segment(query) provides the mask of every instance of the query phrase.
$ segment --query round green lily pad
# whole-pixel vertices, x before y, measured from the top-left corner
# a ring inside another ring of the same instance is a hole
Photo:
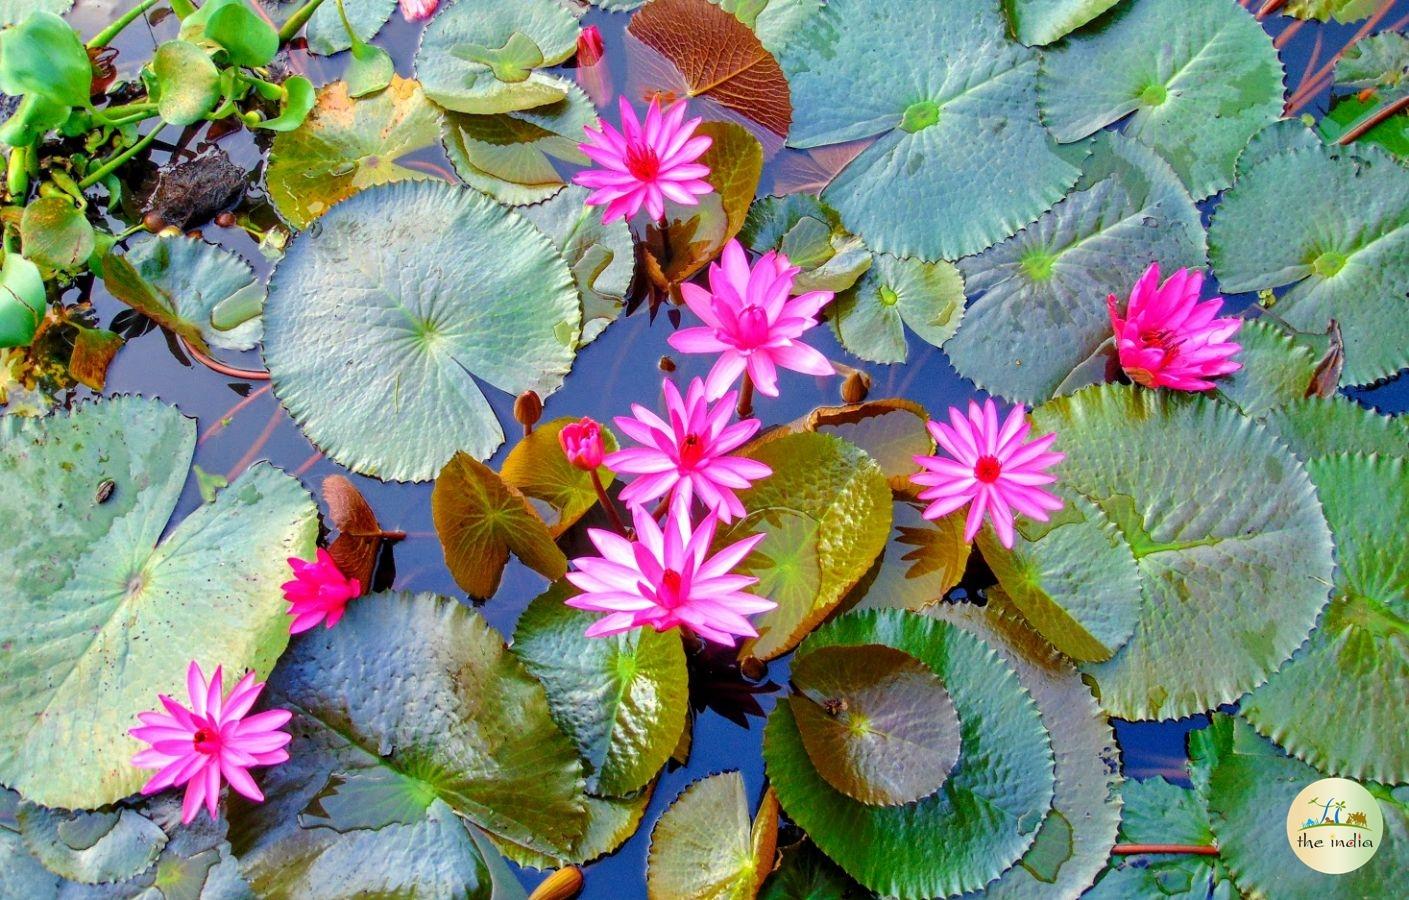
[[[1235,359],[1243,368],[1218,380],[1216,389],[1219,396],[1233,403],[1246,415],[1259,418],[1276,407],[1305,397],[1314,380],[1321,355],[1300,333],[1291,332],[1266,317],[1244,320],[1234,339],[1242,346]]]
[[[316,9],[308,21],[305,32],[310,53],[329,56],[351,48],[352,43],[335,0],[329,0]],[[370,42],[391,18],[397,7],[396,0],[342,0],[348,23],[360,41]]]
[[[1109,713],[1131,719],[1180,717],[1230,702],[1267,679],[1304,641],[1326,603],[1332,568],[1330,535],[1305,469],[1272,434],[1224,403],[1128,386],[1101,385],[1047,403],[1031,413],[1038,433],[1056,432],[1066,459],[1054,469],[1062,484],[1092,500],[1119,529],[1135,558],[1142,584],[1142,604],[1134,635],[1109,662],[1084,665]],[[1216,447],[1218,464],[1209,464]]]
[[[935,443],[926,426],[929,417],[927,411],[918,403],[899,397],[872,400],[838,407],[818,407],[803,420],[803,427],[809,431],[837,436],[865,451],[881,468],[894,491],[903,493],[914,488],[909,477],[920,470],[914,456],[935,453]]]
[[[757,253],[776,250],[786,256],[792,265],[801,269],[793,283],[794,294],[817,290],[839,292],[850,288],[872,264],[872,256],[860,239],[846,231],[837,212],[810,193],[794,193],[758,198],[750,207],[738,239]]]
[[[234,253],[195,237],[157,237],[134,244],[125,257],[144,279],[167,299],[178,317],[190,323],[212,347],[239,351],[254,348],[262,337],[263,327],[258,314],[233,328],[223,330],[215,326],[212,315],[221,304],[234,305],[248,303],[256,310],[262,305],[265,288],[247,261]]]
[[[847,350],[865,360],[882,363],[902,363],[909,353],[904,329],[906,325],[928,344],[942,347],[958,330],[964,314],[964,282],[957,267],[949,262],[928,263],[915,259],[900,259],[878,252],[868,269],[851,289],[840,295],[832,306],[830,319],[840,341]]]
[[[768,776],[787,815],[833,860],[871,891],[901,898],[934,897],[981,889],[1019,859],[1032,844],[1053,797],[1053,760],[1051,747],[1037,707],[1011,667],[981,642],[956,626],[903,610],[853,612],[821,627],[800,647],[797,662],[824,647],[882,644],[908,654],[928,666],[947,687],[962,728],[959,762],[939,791],[910,805],[879,807],[862,804],[836,790],[817,771],[806,752],[790,703],[777,704],[765,730],[764,755]]]
[[[556,390],[572,363],[582,314],[567,263],[544,234],[516,214],[475,191],[434,182],[400,183],[366,189],[321,216],[319,227],[294,238],[271,280],[265,311],[264,357],[277,395],[314,444],[351,470],[390,480],[428,480],[460,449],[481,460],[490,456],[503,440],[503,432],[476,380],[514,395],[532,389],[544,397]]]

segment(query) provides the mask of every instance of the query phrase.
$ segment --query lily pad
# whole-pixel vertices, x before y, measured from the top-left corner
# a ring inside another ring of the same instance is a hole
[[[962,579],[970,557],[971,543],[965,539],[962,514],[946,516],[936,521],[925,519],[921,514],[927,504],[899,498],[893,503],[891,535],[878,561],[852,591],[855,609],[906,609],[918,611],[939,603]]]
[[[547,852],[560,852],[580,838],[586,825],[581,765],[571,743],[552,722],[544,692],[478,613],[446,597],[389,593],[358,599],[333,631],[310,632],[295,642],[269,682],[270,703],[292,710],[290,762],[267,770],[262,780],[264,804],[238,803],[231,809],[232,844],[257,895],[328,896],[422,892],[487,897],[485,867],[460,815],[501,836]],[[340,830],[308,812],[329,812],[319,798],[333,781],[364,780],[360,810],[383,809],[395,814],[380,823],[363,818]],[[395,802],[373,802],[372,789],[397,793]],[[407,807],[414,799],[421,815],[407,823]]]
[[[687,897],[703,900],[747,900],[756,896],[774,861],[779,807],[771,792],[767,793],[751,826],[743,777],[737,772],[726,772],[703,778],[687,787],[657,822],[652,833],[646,873],[647,896],[652,900],[672,900]]]
[[[1257,132],[1280,117],[1283,105],[1283,70],[1270,35],[1260,27],[1250,11],[1234,3],[1208,3],[1201,0],[1145,0],[1123,4],[1091,28],[1073,34],[1045,55],[1039,87],[1044,120],[1060,142],[1074,142],[1125,119],[1124,133],[1151,146],[1167,159],[1196,199],[1202,199],[1230,185],[1238,155]]]
[[[635,275],[636,252],[630,226],[623,218],[604,224],[598,211],[585,205],[588,189],[569,184],[552,199],[518,210],[546,234],[569,263],[582,305],[583,324],[579,347],[591,342],[622,313]]]
[[[299,129],[275,135],[266,175],[267,192],[282,217],[293,227],[301,230],[336,203],[365,188],[386,183],[431,178],[427,172],[400,164],[401,158],[436,145],[442,116],[426,99],[417,82],[394,76],[389,87],[374,96],[355,100],[349,95],[347,82],[335,81],[319,90],[314,108]]]
[[[1235,360],[1243,366],[1240,370],[1218,380],[1216,389],[1219,396],[1233,403],[1248,416],[1259,417],[1278,406],[1306,397],[1316,375],[1320,357],[1315,348],[1299,334],[1280,326],[1265,317],[1243,321],[1235,337],[1241,348]]]
[[[1018,402],[1033,403],[1105,378],[1106,343],[1114,337],[1106,303],[1110,293],[1123,300],[1148,265],[1156,260],[1167,272],[1181,266],[1203,268],[1205,255],[1204,236],[1199,211],[1169,165],[1143,144],[1116,134],[1099,138],[1076,190],[1038,221],[1004,243],[960,263],[972,303],[962,326],[946,348],[957,370],[984,389]]]
[[[543,870],[588,863],[615,851],[636,833],[652,797],[654,787],[654,782],[631,797],[600,798],[589,794],[584,796],[589,822],[583,835],[569,852],[549,855],[510,842],[497,835],[489,835],[490,841],[503,855],[520,867]],[[501,900],[497,894],[490,900]]]
[[[66,879],[84,884],[94,884],[124,880],[147,869],[156,861],[168,839],[166,833],[155,823],[135,810],[127,809],[108,811],[75,811],[53,810],[31,804],[22,804],[17,813],[18,824],[28,850],[48,869]]]
[[[351,48],[352,43],[339,11],[337,0],[326,0],[309,18],[305,33],[310,53],[329,56]],[[387,23],[397,8],[396,0],[342,0],[348,22],[360,41],[369,43]]]
[[[1323,334],[1332,318],[1339,323],[1345,346],[1344,384],[1367,384],[1409,367],[1409,332],[1404,284],[1409,282],[1409,171],[1377,149],[1325,146],[1315,145],[1268,155],[1250,166],[1217,207],[1210,229],[1211,259],[1223,290],[1239,292],[1286,288],[1272,310],[1297,330]],[[1275,232],[1277,240],[1264,239]]]
[[[872,256],[859,239],[845,230],[837,213],[814,195],[800,193],[758,198],[751,206],[738,238],[756,253],[775,250],[786,256],[792,265],[801,269],[794,281],[793,294],[814,291],[841,292],[851,287],[872,264]]]
[[[906,653],[883,645],[822,647],[798,659],[791,672],[798,693],[788,698],[800,738],[815,769],[837,790],[856,801],[875,806],[897,806],[920,800],[938,790],[958,761],[960,748],[960,723],[949,695],[933,671]]]
[[[236,254],[199,239],[175,236],[154,238],[133,245],[125,256],[143,279],[166,299],[179,317],[192,325],[211,347],[240,351],[254,348],[262,338],[263,326],[258,315],[228,330],[218,329],[212,320],[218,308],[247,304],[256,309],[262,306],[265,288],[249,264]]]
[[[1130,386],[1103,385],[1049,402],[1031,413],[1037,432],[1058,432],[1066,458],[1055,470],[1063,485],[1088,497],[1115,523],[1135,557],[1143,584],[1141,612],[1134,635],[1110,661],[1085,666],[1105,710],[1124,719],[1176,718],[1230,702],[1267,679],[1304,641],[1326,603],[1332,568],[1330,536],[1305,469],[1272,434],[1227,405],[1203,397],[1180,397]],[[1258,488],[1249,491],[1246,480],[1256,474]],[[1209,465],[1211,448],[1217,448],[1218,465]]]
[[[1390,457],[1409,456],[1409,422],[1402,418],[1381,415],[1343,396],[1330,398],[1301,398],[1271,411],[1264,421],[1267,427],[1303,461],[1342,452],[1375,453]]]
[[[802,23],[822,6],[824,0],[709,0],[732,14],[752,30],[766,49],[776,56],[792,37]]]
[[[1290,0],[1285,7],[1285,14],[1296,18],[1317,20],[1325,22],[1333,19],[1338,22],[1348,23],[1364,19],[1371,15],[1379,4],[1376,0]]]
[[[565,575],[568,563],[542,519],[532,510],[523,494],[486,466],[461,452],[456,454],[438,474],[432,494],[432,514],[448,567],[457,582],[474,600],[490,599],[496,592],[511,551],[522,563],[552,581]]]
[[[796,663],[824,647],[882,644],[911,655],[934,671],[950,693],[962,729],[959,762],[939,791],[911,805],[878,807],[864,805],[835,790],[815,769],[803,745],[791,704],[779,703],[771,714],[765,731],[764,756],[768,775],[785,812],[830,857],[867,888],[884,895],[905,898],[944,896],[982,888],[1018,860],[1032,843],[1053,797],[1053,756],[1038,710],[1012,669],[981,642],[955,626],[902,610],[854,612],[820,627],[800,648]]]
[[[264,357],[277,395],[314,443],[351,470],[391,480],[424,480],[436,474],[457,450],[485,459],[501,444],[504,435],[476,379],[515,395],[530,389],[545,397],[558,387],[572,362],[582,315],[567,263],[542,233],[516,214],[475,191],[428,181],[372,187],[335,206],[319,220],[322,228],[295,236],[272,278],[265,313]]]
[[[880,363],[904,363],[909,353],[904,330],[907,325],[923,340],[935,347],[943,346],[957,332],[964,314],[964,281],[957,266],[947,262],[928,263],[917,259],[899,259],[883,253],[876,253],[872,264],[852,289],[839,296],[833,306],[830,318],[839,340],[848,351],[863,359]]]
[[[211,502],[196,509],[159,542],[182,490],[195,443],[195,423],[161,402],[120,396],[43,419],[0,419],[0,470],[13,489],[2,493],[0,509],[13,530],[2,551],[6,595],[12,612],[0,626],[0,643],[10,649],[0,660],[0,781],[22,792],[31,802],[66,808],[92,808],[133,794],[150,775],[128,764],[140,744],[126,733],[140,712],[153,708],[158,693],[181,694],[188,662],[266,676],[288,641],[288,620],[279,584],[287,578],[286,557],[311,557],[317,525],[316,506],[296,481],[263,462],[252,466]]]
[[[1130,897],[1160,896],[1188,900],[1225,900],[1236,895],[1225,869],[1217,857],[1185,854],[1112,857],[1109,866],[1085,897],[1089,900],[1125,900]],[[1121,790],[1123,805],[1119,836],[1128,843],[1175,843],[1189,845],[1213,845],[1206,805],[1194,790],[1173,784],[1161,777],[1126,781]]]
[[[560,581],[533,601],[520,617],[515,631],[513,650],[545,688],[554,719],[575,744],[589,768],[588,791],[607,796],[628,796],[645,786],[668,760],[686,724],[689,701],[685,657],[679,634],[643,629],[604,638],[587,638],[584,633],[597,616],[563,605],[574,589]]]
[[[764,529],[770,534],[739,568],[752,574],[769,569],[772,583],[754,589],[778,603],[777,608],[754,619],[760,636],[744,646],[742,653],[767,660],[787,652],[831,612],[868,569],[884,546],[889,531],[890,493],[885,476],[873,459],[851,444],[831,435],[800,433],[754,443],[744,454],[770,465],[774,474],[740,493],[740,499],[752,513],[718,538],[722,546]],[[772,517],[771,510],[784,510],[780,517]]]
[[[1018,230],[1057,202],[1078,177],[1078,169],[1060,156],[1038,118],[1036,88],[1038,61],[1035,53],[1010,41],[997,4],[981,0],[959,0],[903,6],[881,0],[837,0],[806,20],[779,59],[790,83],[795,117],[788,144],[803,149],[875,138],[823,191],[822,197],[839,211],[845,224],[874,250],[929,261],[956,258],[980,251]]]
[[[795,844],[782,848],[778,865],[765,883],[759,895],[760,900],[797,900],[802,897],[808,900],[861,900],[874,896],[859,885],[808,841],[804,839]]]
[[[60,15],[67,13],[73,7],[73,0],[0,0],[0,27],[5,27],[17,24],[27,17],[32,11],[38,10]]]
[[[811,411],[801,424],[806,431],[835,435],[863,450],[881,467],[893,491],[902,493],[911,489],[910,475],[918,471],[914,456],[935,453],[935,443],[926,426],[929,413],[917,403],[900,397],[873,400],[837,407],[820,407]]]
[[[1051,44],[1090,22],[1115,5],[1120,0],[1007,0],[1004,5],[1017,38],[1025,44],[1032,46]]]
[[[578,21],[566,5],[555,0],[486,0],[455,3],[444,9],[425,27],[416,56],[416,74],[429,98],[451,111],[483,115],[529,109],[560,101],[567,95],[569,83],[535,70],[565,61],[575,52],[579,31]]]
[[[538,425],[510,450],[501,468],[501,475],[505,483],[519,490],[548,525],[553,538],[558,537],[599,502],[590,474],[569,463],[557,438],[564,427],[579,420],[565,416]],[[618,447],[614,433],[602,426],[601,433],[604,452],[614,452]],[[604,488],[612,484],[616,475],[604,465],[596,470]]]
[[[462,180],[508,206],[538,203],[556,195],[566,183],[553,160],[584,166],[590,161],[577,149],[587,126],[597,126],[599,119],[591,100],[576,85],[569,85],[564,99],[526,110],[489,115],[446,114],[444,128],[444,142],[447,154]]]
[[[1338,564],[1332,598],[1319,626],[1296,656],[1240,704],[1242,716],[1296,757],[1329,774],[1392,783],[1409,782],[1409,733],[1401,727],[1396,709],[1409,683],[1409,652],[1403,637],[1409,618],[1409,539],[1402,525],[1409,506],[1409,447],[1404,445],[1398,458],[1342,453],[1312,458],[1307,465],[1334,537]],[[1337,696],[1335,705],[1307,704],[1306,696]],[[1345,710],[1354,710],[1355,727],[1347,728]]]

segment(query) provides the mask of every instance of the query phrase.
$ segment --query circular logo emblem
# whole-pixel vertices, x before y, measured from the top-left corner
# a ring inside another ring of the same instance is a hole
[[[1377,852],[1383,836],[1383,820],[1381,810],[1375,798],[1357,782],[1341,778],[1325,778],[1311,784],[1297,795],[1287,814],[1287,835],[1291,848],[1302,863],[1317,871],[1328,874],[1343,874],[1356,870],[1366,864]]]

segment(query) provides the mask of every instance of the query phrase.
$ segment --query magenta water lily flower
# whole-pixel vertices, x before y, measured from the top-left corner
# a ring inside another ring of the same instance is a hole
[[[713,189],[705,179],[710,173],[709,168],[697,161],[713,142],[709,136],[693,134],[702,119],[684,121],[685,103],[680,100],[662,112],[658,98],[652,98],[643,124],[625,97],[620,98],[621,131],[603,120],[599,128],[585,127],[587,141],[578,145],[580,150],[600,167],[577,174],[573,182],[593,190],[586,201],[588,205],[604,206],[603,223],[633,216],[644,206],[652,220],[663,219],[666,199],[687,206],[698,205],[698,197],[711,193]]]
[[[608,614],[587,629],[587,636],[600,637],[650,625],[659,632],[683,625],[709,641],[733,646],[737,637],[752,637],[758,634],[747,617],[773,609],[776,603],[743,591],[758,582],[756,578],[732,572],[766,535],[752,535],[708,557],[718,519],[710,513],[697,528],[692,528],[686,504],[676,501],[669,508],[663,529],[643,507],[634,507],[635,541],[602,529],[589,529],[588,535],[602,556],[575,558],[567,579],[583,592],[565,601],[571,607]]]
[[[1015,405],[1000,426],[996,405],[990,398],[981,407],[970,400],[967,415],[952,406],[949,411],[949,423],[928,422],[929,432],[948,456],[915,455],[914,460],[924,469],[910,478],[924,489],[918,497],[931,502],[922,515],[933,521],[969,504],[964,539],[972,541],[987,515],[1004,547],[1012,548],[1014,537],[1014,511],[1039,521],[1048,521],[1049,513],[1063,507],[1063,501],[1041,487],[1057,480],[1047,469],[1065,459],[1064,454],[1049,449],[1057,437],[1054,433],[1028,441],[1029,428],[1024,407]]]
[[[438,8],[440,0],[399,0],[399,5],[403,18],[410,22],[425,20],[432,16]]]
[[[150,711],[137,715],[143,726],[129,730],[132,736],[151,745],[132,757],[135,767],[160,770],[140,789],[147,796],[174,786],[187,785],[182,808],[182,824],[189,824],[203,804],[212,819],[217,818],[222,779],[243,796],[259,803],[265,798],[247,771],[249,767],[274,765],[287,761],[290,735],[280,729],[291,719],[291,712],[278,709],[247,715],[265,686],[250,671],[235,685],[228,698],[223,697],[222,670],[218,666],[208,684],[199,665],[192,660],[186,673],[190,708],[163,694],[158,697],[166,712]]]
[[[730,392],[713,406],[706,400],[704,384],[698,377],[691,381],[683,398],[669,378],[661,383],[666,405],[666,421],[638,404],[632,404],[634,418],[616,417],[617,426],[641,446],[620,450],[605,457],[606,465],[618,474],[637,476],[618,496],[624,503],[641,506],[668,494],[687,505],[696,497],[725,524],[746,513],[735,491],[748,488],[752,481],[772,475],[772,469],[762,462],[728,454],[744,444],[758,431],[760,424],[755,418],[731,423],[736,395]]]
[[[349,578],[342,573],[327,550],[320,547],[317,551],[315,560],[311,562],[296,558],[287,559],[294,575],[293,579],[281,585],[284,597],[290,604],[289,614],[294,617],[290,625],[290,634],[296,634],[310,629],[324,621],[327,628],[332,628],[341,618],[349,601],[361,595],[362,589],[357,579]]]
[[[819,376],[835,374],[831,363],[820,352],[800,341],[805,332],[817,325],[817,313],[833,299],[833,293],[818,290],[791,297],[794,280],[800,269],[792,266],[786,256],[773,251],[764,254],[751,269],[744,250],[737,240],[731,240],[722,253],[722,263],[712,263],[708,272],[709,290],[689,283],[680,286],[687,305],[706,325],[682,329],[669,336],[669,344],[681,352],[720,354],[705,382],[705,395],[712,400],[722,397],[745,372],[762,395],[777,397],[777,369],[782,368]]]
[[[603,464],[605,454],[599,423],[590,418],[584,417],[578,422],[566,425],[559,431],[558,438],[560,446],[569,462],[576,468],[586,471],[594,471]]]
[[[1239,370],[1242,366],[1230,358],[1241,350],[1241,345],[1230,339],[1242,325],[1239,317],[1217,317],[1222,307],[1222,297],[1199,302],[1204,273],[1181,268],[1161,284],[1159,263],[1152,263],[1133,288],[1123,317],[1118,311],[1116,295],[1108,295],[1108,307],[1121,366],[1134,382],[1153,388],[1163,387],[1185,391],[1206,391],[1214,388],[1213,378]]]

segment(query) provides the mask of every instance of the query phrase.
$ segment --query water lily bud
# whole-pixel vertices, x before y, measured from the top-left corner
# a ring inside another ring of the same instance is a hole
[[[593,25],[583,29],[578,37],[576,58],[579,66],[592,66],[600,62],[604,54],[604,45],[600,31],[597,26]]]
[[[841,386],[841,395],[844,402],[848,404],[860,403],[865,400],[869,392],[871,380],[868,374],[859,370],[852,370],[846,377]]]
[[[514,402],[513,413],[516,421],[524,426],[526,435],[532,428],[540,419],[543,411],[542,400],[535,391],[529,390],[518,395]]]
[[[762,681],[767,674],[767,664],[751,655],[745,657],[740,661],[739,668],[740,673],[747,679],[754,682]]]
[[[162,229],[166,227],[166,223],[160,213],[153,211],[145,214],[142,220],[143,228],[149,232],[154,234],[159,233]]]
[[[664,355],[658,360],[658,367],[661,372],[671,373],[676,371],[676,365],[671,357]]]
[[[223,228],[228,228],[233,227],[236,223],[235,215],[229,211],[218,213],[214,220],[216,225]]]
[[[578,422],[567,425],[559,433],[559,442],[568,460],[574,467],[587,471],[593,471],[601,466],[605,455],[599,425],[595,420],[585,417]]]
[[[536,888],[530,896],[530,900],[570,900],[579,894],[583,886],[584,878],[580,869],[575,866],[566,866],[553,873]]]

